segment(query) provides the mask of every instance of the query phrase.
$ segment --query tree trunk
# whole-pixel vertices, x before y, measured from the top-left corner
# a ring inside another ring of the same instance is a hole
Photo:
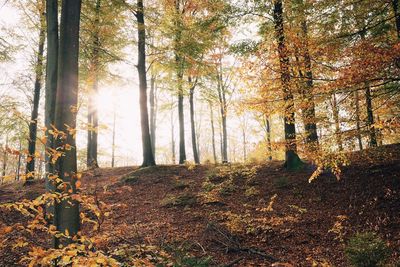
[[[266,117],[266,124],[267,140],[267,145],[269,154],[268,158],[270,162],[272,159],[272,151],[271,136],[270,121],[269,117]]]
[[[95,13],[95,22],[94,20],[95,29],[93,29],[93,43],[91,55],[90,69],[89,71],[91,76],[92,86],[89,92],[88,107],[88,129],[87,152],[87,168],[99,168],[97,156],[98,152],[98,108],[96,100],[96,97],[98,93],[99,75],[100,62],[99,61],[100,44],[99,33],[100,14],[101,6],[101,0],[96,0]]]
[[[20,180],[20,174],[21,160],[22,144],[21,140],[19,138],[19,152],[17,158],[17,162],[16,173],[15,180],[18,181]]]
[[[215,137],[215,133],[214,120],[213,109],[211,101],[209,101],[210,113],[211,128],[212,138],[212,144],[213,154],[214,164],[218,163],[217,162],[216,147]]]
[[[305,119],[306,117],[305,129],[307,137],[306,138],[306,143],[311,144],[318,145],[318,138],[316,120],[315,110],[315,106],[313,94],[313,78],[311,61],[311,57],[309,52],[308,37],[308,30],[306,18],[304,12],[303,15],[302,28],[304,43],[304,57],[305,65],[306,87],[303,93],[304,98],[306,101],[306,107],[304,111]]]
[[[244,127],[243,126],[242,131],[243,151],[243,161],[245,162],[247,159],[247,152],[246,141],[247,143],[246,138],[246,131]]]
[[[8,159],[7,147],[8,149],[8,133],[6,136],[6,140],[3,152],[3,158],[2,175],[1,183],[2,185],[4,181],[4,177],[6,176],[7,163]]]
[[[68,231],[71,236],[75,236],[80,228],[79,209],[79,203],[71,198],[76,192],[77,166],[76,143],[75,139],[76,121],[76,115],[78,100],[78,67],[79,45],[79,33],[81,2],[80,0],[62,0],[60,35],[58,65],[58,81],[56,101],[56,111],[55,116],[56,128],[64,133],[56,142],[56,147],[64,154],[56,160],[55,170],[65,186],[61,189],[57,189],[62,193],[66,195],[61,201],[55,203],[55,212],[54,221],[57,231],[64,233]],[[72,242],[72,238],[55,238],[55,248]]]
[[[40,6],[40,19],[39,40],[37,58],[35,69],[36,75],[35,79],[34,90],[33,107],[31,115],[31,119],[29,125],[28,153],[26,169],[26,179],[25,184],[34,179],[35,175],[35,158],[36,146],[37,132],[38,114],[40,95],[40,91],[42,86],[43,68],[43,62],[46,25],[45,22],[46,17],[45,10],[45,3],[43,0]]]
[[[115,166],[115,143],[116,125],[116,116],[115,103],[113,103],[113,122],[112,139],[112,154],[111,167],[114,168]]]
[[[227,145],[228,147],[227,134],[227,109],[226,96],[225,85],[223,84],[222,71],[222,60],[220,57],[219,64],[219,70],[217,75],[218,81],[218,85],[217,85],[219,101],[220,105],[220,109],[222,128],[222,152],[221,150],[222,163],[227,163],[228,161],[228,150]]]
[[[150,89],[150,96],[149,94],[150,100],[150,132],[152,148],[152,152],[155,159],[156,141],[156,118],[157,114],[156,101],[156,89],[155,85],[156,79],[154,75],[152,75],[150,80],[151,84]]]
[[[367,124],[366,122],[368,132],[369,132],[370,141],[369,143],[370,147],[376,147],[377,145],[377,136],[376,131],[374,125],[374,120],[373,111],[371,94],[371,90],[369,85],[367,81],[366,85],[365,96],[366,101],[367,117]]]
[[[194,90],[196,85],[196,81],[192,86],[192,81],[190,76],[188,79],[190,86],[189,95],[190,115],[191,129],[191,133],[192,145],[193,153],[195,164],[200,164],[200,162],[198,152],[196,136],[195,122],[194,113]]]
[[[335,130],[336,142],[340,151],[344,150],[343,149],[343,145],[342,142],[340,126],[339,115],[338,107],[337,102],[336,95],[337,94],[333,93],[332,105],[334,121],[335,121]]]
[[[359,101],[359,97],[357,89],[356,91],[354,91],[355,110],[356,128],[356,135],[358,140],[359,150],[363,150],[362,139],[360,125],[360,114]]]
[[[398,39],[400,39],[400,18],[399,5],[398,0],[392,0],[392,5],[395,17],[396,27]]]
[[[285,168],[289,170],[295,170],[301,168],[303,164],[297,154],[294,108],[294,104],[293,95],[290,88],[290,82],[289,61],[288,52],[286,47],[283,23],[283,11],[282,0],[274,0],[274,10],[273,15],[275,27],[275,33],[278,46],[278,52],[280,63],[281,78],[283,97],[285,102],[284,121],[284,127],[286,147],[285,160]]]
[[[138,65],[137,65],[139,77],[140,101],[141,127],[142,133],[142,137],[143,159],[142,167],[153,166],[156,164],[154,158],[152,148],[150,132],[149,125],[149,120],[147,104],[147,92],[146,57],[145,47],[146,45],[146,35],[144,17],[144,11],[143,0],[137,0],[137,10],[136,14],[138,29]]]
[[[174,125],[174,119],[173,104],[172,102],[171,107],[170,121],[171,129],[171,144],[172,160],[172,164],[175,164],[176,162],[175,144],[175,137],[174,132],[175,134]]]

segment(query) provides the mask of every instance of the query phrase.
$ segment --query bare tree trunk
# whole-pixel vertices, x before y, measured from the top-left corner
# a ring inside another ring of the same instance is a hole
[[[220,106],[220,110],[222,127],[222,152],[221,150],[222,163],[227,163],[228,161],[228,150],[227,145],[228,147],[227,124],[227,107],[226,96],[225,87],[223,83],[222,72],[222,60],[220,57],[219,66],[219,70],[217,75],[218,81],[218,94]]]
[[[1,184],[3,184],[5,176],[6,176],[7,163],[8,159],[8,155],[7,151],[8,147],[8,133],[6,136],[6,140],[5,145],[3,151],[3,158],[2,175]]]
[[[19,138],[19,152],[17,158],[17,162],[16,173],[15,180],[18,181],[20,180],[20,174],[21,160],[22,144],[21,140]]]
[[[156,87],[155,85],[156,79],[154,75],[152,75],[150,81],[151,83],[149,96],[150,100],[150,132],[152,148],[152,152],[155,159],[156,143],[156,125],[157,107],[156,98]]]
[[[343,145],[342,142],[340,126],[339,115],[338,107],[337,103],[336,94],[334,93],[333,92],[332,97],[333,97],[332,102],[333,115],[335,123],[335,130],[336,142],[340,151],[344,150],[343,149]]]
[[[366,101],[367,117],[367,129],[369,133],[370,141],[369,143],[370,147],[376,147],[377,145],[377,136],[376,131],[374,125],[374,118],[372,104],[371,91],[368,81],[366,84],[365,97]]]
[[[171,114],[170,118],[171,132],[171,144],[172,160],[172,164],[175,164],[176,162],[175,144],[175,138],[174,121],[174,117],[173,106],[173,102],[171,105]]]
[[[116,126],[116,111],[115,104],[114,102],[113,111],[113,122],[112,139],[112,156],[111,167],[114,168],[115,166],[115,144]]]
[[[285,168],[289,170],[295,170],[300,168],[303,164],[298,155],[297,154],[296,135],[295,124],[294,104],[293,95],[290,88],[289,58],[285,42],[285,38],[283,22],[283,11],[282,0],[274,0],[274,8],[273,13],[276,39],[278,44],[278,53],[280,62],[281,78],[283,97],[285,102],[284,121],[285,139],[286,143],[285,164]]]
[[[399,5],[398,0],[392,0],[392,5],[395,17],[396,25],[396,27],[398,39],[400,39],[400,18]]]
[[[146,41],[146,35],[144,17],[144,11],[143,0],[137,0],[137,10],[136,15],[138,27],[138,65],[137,65],[139,77],[140,97],[140,104],[141,122],[142,136],[143,160],[142,167],[153,166],[156,164],[154,158],[151,141],[149,125],[149,120],[147,104],[147,89],[146,66],[146,61],[145,59],[146,55],[145,51]]]
[[[71,237],[75,236],[80,228],[79,207],[79,203],[71,198],[76,192],[77,166],[76,143],[75,139],[76,119],[76,110],[78,102],[78,66],[79,44],[79,32],[81,5],[81,0],[63,0],[62,3],[58,65],[58,81],[56,101],[56,113],[55,118],[56,128],[66,134],[57,139],[56,146],[63,154],[56,162],[55,169],[59,177],[62,181],[64,185],[63,189],[58,189],[62,193],[66,195],[60,202],[55,202],[55,208],[54,221],[57,231],[65,234],[67,230]],[[72,238],[55,238],[54,247],[58,249],[60,244],[64,245],[72,242]]]
[[[101,47],[99,34],[100,30],[99,28],[101,4],[101,0],[96,0],[95,13],[95,19],[94,23],[95,27],[93,30],[93,45],[91,53],[90,72],[92,79],[93,84],[89,92],[88,107],[88,130],[87,153],[87,168],[99,168],[97,154],[98,156],[98,108],[96,102],[96,97],[98,93],[99,76],[100,60],[99,62],[100,45]]]
[[[356,127],[357,135],[356,135],[358,140],[359,150],[363,150],[362,139],[360,127],[360,114],[359,101],[359,97],[358,92],[356,89],[354,92],[355,109]]]
[[[267,140],[267,145],[269,154],[268,158],[270,162],[272,159],[272,149],[271,138],[271,134],[270,121],[269,117],[266,117],[266,124]]]
[[[33,110],[32,108],[31,119],[29,125],[28,153],[26,169],[26,179],[25,184],[30,183],[28,182],[35,178],[35,159],[37,132],[38,114],[40,95],[40,91],[42,86],[43,70],[43,65],[44,48],[46,28],[45,19],[45,4],[44,0],[42,0],[40,5],[40,19],[39,40],[37,58],[35,69],[36,75],[34,87]]]
[[[214,120],[213,109],[211,101],[209,101],[210,113],[211,128],[212,132],[212,141],[213,157],[215,165],[217,163],[216,146],[215,137],[215,133]]]
[[[194,90],[197,82],[196,80],[192,86],[192,81],[190,76],[188,79],[188,81],[190,85],[189,96],[190,114],[191,130],[192,148],[193,150],[194,160],[196,164],[200,164],[200,162],[198,152],[196,136],[195,122],[194,113]]]

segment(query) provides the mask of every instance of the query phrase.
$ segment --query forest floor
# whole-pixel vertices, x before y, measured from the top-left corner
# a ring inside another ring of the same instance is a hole
[[[296,172],[287,172],[281,168],[282,162],[275,161],[263,164],[234,165],[160,166],[140,169],[136,167],[108,168],[86,171],[82,179],[82,191],[95,197],[101,204],[101,209],[110,214],[101,223],[99,231],[93,231],[87,227],[82,231],[94,237],[96,248],[103,250],[108,255],[112,255],[126,266],[132,266],[133,257],[142,257],[144,262],[156,262],[170,257],[180,266],[268,266],[277,261],[291,264],[278,266],[349,266],[343,253],[347,240],[357,232],[374,231],[388,243],[392,251],[391,260],[393,267],[400,257],[400,145],[392,145],[350,154],[350,166],[343,167],[340,180],[330,173],[324,173],[311,183],[307,182],[312,173],[311,168]],[[31,199],[43,192],[43,182],[38,182],[27,188],[19,184],[11,184],[0,187],[0,203],[19,201],[25,198]],[[24,252],[20,249],[0,248],[0,266],[18,266],[17,261]],[[0,210],[0,226],[14,223],[21,217],[9,211]]]

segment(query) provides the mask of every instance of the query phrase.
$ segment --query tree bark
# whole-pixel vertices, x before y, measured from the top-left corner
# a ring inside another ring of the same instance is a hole
[[[339,151],[343,151],[343,146],[342,142],[340,126],[339,115],[338,107],[337,102],[336,95],[337,94],[333,93],[332,105],[334,121],[335,121],[335,132],[336,142],[338,146],[339,150]]]
[[[87,154],[87,168],[99,168],[97,155],[98,153],[98,107],[96,101],[96,97],[98,93],[99,75],[100,61],[99,57],[100,47],[101,46],[100,41],[99,31],[101,4],[101,0],[96,0],[95,13],[95,19],[94,23],[95,27],[93,30],[93,48],[91,57],[90,70],[91,79],[93,84],[91,89],[89,93],[88,108],[88,127]]]
[[[57,189],[66,196],[59,202],[55,201],[55,212],[54,221],[57,231],[64,233],[68,231],[71,237],[76,235],[80,227],[79,207],[79,203],[71,198],[76,192],[77,166],[76,143],[75,139],[77,107],[78,101],[78,67],[79,45],[79,36],[81,4],[81,0],[63,0],[62,3],[58,65],[58,81],[56,103],[55,121],[57,130],[61,131],[64,133],[56,139],[56,147],[64,154],[56,160],[55,170],[65,186],[61,189]],[[60,239],[56,238],[54,243],[55,248],[72,242],[72,238],[64,238]]]
[[[369,143],[370,147],[376,147],[378,143],[377,142],[377,136],[376,131],[374,125],[374,120],[372,103],[371,90],[369,85],[367,81],[366,85],[365,96],[366,101],[367,117],[367,121],[366,123],[368,132],[369,132],[370,141]]]
[[[400,18],[399,5],[398,0],[392,0],[392,5],[395,17],[396,28],[397,32],[398,39],[400,39]]]
[[[4,177],[6,176],[7,163],[8,159],[7,147],[8,149],[8,133],[6,136],[6,140],[5,145],[3,151],[3,159],[2,174],[1,183],[2,185],[4,181]]]
[[[116,116],[115,103],[113,103],[113,122],[112,139],[112,154],[111,167],[114,168],[115,166],[115,144],[116,126]]]
[[[192,86],[192,81],[190,76],[188,79],[188,81],[189,83],[191,87],[190,86],[189,95],[190,115],[191,129],[191,133],[192,145],[193,153],[195,164],[200,164],[199,156],[198,152],[196,136],[195,122],[194,113],[194,92],[196,84],[197,81],[196,80]]]
[[[29,125],[28,153],[26,169],[26,179],[25,184],[26,184],[33,180],[35,176],[35,161],[36,144],[37,134],[38,112],[39,108],[40,92],[42,86],[43,70],[43,66],[44,46],[46,35],[45,37],[46,26],[45,21],[46,17],[45,10],[45,2],[41,0],[40,9],[40,18],[39,41],[38,48],[37,59],[35,67],[35,78],[34,91],[33,106],[31,115],[31,119]]]
[[[275,27],[275,33],[278,46],[278,52],[280,63],[281,78],[283,97],[285,102],[284,119],[284,127],[286,147],[285,152],[285,168],[289,170],[295,170],[301,168],[303,164],[297,154],[296,136],[294,110],[294,102],[293,95],[290,88],[290,83],[289,60],[288,53],[285,42],[285,38],[283,22],[283,11],[282,0],[274,0],[274,6],[273,15]]]
[[[227,145],[228,147],[227,124],[227,109],[226,94],[225,85],[223,84],[222,71],[222,60],[220,57],[219,61],[219,65],[218,67],[219,69],[217,75],[218,83],[217,85],[219,102],[220,106],[220,111],[222,127],[222,139],[221,141],[222,149],[221,151],[222,163],[228,163],[228,150]]]
[[[149,98],[150,96],[150,132],[152,148],[152,152],[155,159],[156,143],[156,122],[157,114],[156,87],[156,79],[154,75],[152,75],[150,81],[151,82],[150,91]]]
[[[213,154],[214,164],[218,163],[217,162],[216,147],[215,137],[215,133],[214,120],[213,109],[211,101],[209,101],[210,113],[210,119],[212,134],[212,146]]]
[[[156,164],[153,155],[151,139],[149,125],[149,120],[147,104],[147,92],[146,57],[145,47],[146,45],[146,35],[144,17],[144,11],[143,0],[137,0],[137,10],[136,14],[138,29],[138,64],[137,66],[139,78],[140,100],[141,127],[142,133],[142,137],[143,159],[142,167],[153,166]]]
[[[303,93],[303,96],[306,101],[306,107],[304,113],[306,120],[305,127],[306,135],[306,143],[314,145],[318,145],[318,138],[316,120],[315,110],[315,106],[313,94],[313,76],[312,69],[311,58],[309,50],[308,37],[308,32],[307,21],[304,12],[304,8],[303,10],[302,19],[301,23],[303,36],[304,48],[305,73],[306,81],[306,87]]]
[[[356,128],[356,134],[358,142],[359,148],[359,150],[363,150],[362,140],[360,122],[360,114],[359,101],[359,97],[357,89],[354,93],[355,109]]]

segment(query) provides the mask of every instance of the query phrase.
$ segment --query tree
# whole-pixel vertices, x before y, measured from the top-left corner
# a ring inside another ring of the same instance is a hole
[[[137,9],[136,14],[138,29],[138,63],[137,67],[139,76],[140,104],[142,138],[143,156],[143,160],[142,167],[152,166],[156,164],[155,163],[151,140],[149,125],[149,121],[147,103],[147,85],[146,62],[146,34],[144,18],[144,8],[142,0],[137,0]]]
[[[196,79],[192,84],[192,79],[189,75],[188,81],[190,86],[189,93],[190,116],[191,129],[192,145],[194,160],[196,164],[200,164],[200,162],[197,144],[196,135],[196,131],[194,113],[194,91],[198,80]]]
[[[58,60],[58,71],[55,120],[56,131],[60,131],[56,141],[56,147],[60,150],[61,156],[57,158],[55,165],[55,169],[64,186],[61,186],[60,193],[64,196],[60,202],[56,201],[55,206],[54,223],[58,232],[69,233],[70,236],[75,236],[80,228],[79,203],[71,197],[76,193],[77,169],[76,142],[75,138],[76,126],[76,118],[78,94],[78,72],[79,38],[81,4],[80,0],[62,0],[59,49]],[[55,243],[56,249],[62,244],[72,242],[71,238],[62,239],[62,240],[56,238]],[[59,188],[58,183],[56,188]]]
[[[46,18],[45,11],[45,1],[41,0],[37,5],[40,20],[39,33],[39,39],[35,69],[35,76],[33,106],[31,115],[31,119],[29,125],[28,153],[27,161],[26,170],[27,179],[26,177],[26,183],[33,180],[35,176],[35,166],[37,134],[38,119],[39,105],[40,93],[42,85],[43,73],[43,65],[45,36],[46,26],[45,22]]]
[[[296,135],[295,124],[293,95],[290,88],[289,58],[287,53],[288,53],[285,42],[285,37],[283,21],[283,6],[281,0],[274,0],[273,15],[275,27],[275,37],[278,45],[277,50],[279,56],[282,88],[284,102],[285,106],[284,115],[284,127],[286,147],[285,158],[285,167],[289,170],[294,170],[300,168],[302,164],[302,162],[297,154]]]

